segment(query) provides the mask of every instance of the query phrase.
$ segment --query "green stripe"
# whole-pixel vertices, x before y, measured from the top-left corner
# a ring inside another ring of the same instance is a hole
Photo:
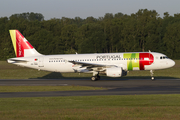
[[[139,69],[139,59],[135,60],[133,59],[136,58],[134,59],[139,58],[139,53],[126,53],[122,56],[127,59],[128,59],[127,62],[127,69],[129,70],[133,70],[134,66],[135,67]],[[129,61],[129,59],[130,59],[130,60]]]

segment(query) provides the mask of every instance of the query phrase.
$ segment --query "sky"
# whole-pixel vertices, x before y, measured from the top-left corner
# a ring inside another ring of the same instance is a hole
[[[71,18],[79,17],[84,19],[91,16],[95,18],[103,17],[106,13],[111,13],[115,14],[120,12],[124,14],[131,15],[132,13],[136,13],[140,9],[156,10],[156,12],[161,16],[159,17],[163,17],[164,12],[168,12],[172,17],[175,14],[180,13],[180,0],[0,0],[0,17],[9,17],[13,14],[18,14],[28,12],[40,13],[44,16],[45,20],[48,20],[54,18],[60,18],[64,17]]]

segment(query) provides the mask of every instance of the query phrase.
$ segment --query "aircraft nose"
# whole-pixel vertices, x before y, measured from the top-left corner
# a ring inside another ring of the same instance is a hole
[[[172,60],[171,59],[168,63],[170,67],[173,67],[175,65],[175,61]]]

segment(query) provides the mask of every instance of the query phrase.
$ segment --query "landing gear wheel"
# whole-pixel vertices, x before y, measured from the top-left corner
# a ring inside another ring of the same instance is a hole
[[[98,75],[94,76],[92,76],[91,79],[93,81],[100,80],[100,76]]]
[[[92,76],[91,79],[92,81],[96,81],[97,80],[95,76]]]
[[[152,82],[154,79],[153,74],[154,74],[152,69],[151,71],[150,69],[151,78]]]

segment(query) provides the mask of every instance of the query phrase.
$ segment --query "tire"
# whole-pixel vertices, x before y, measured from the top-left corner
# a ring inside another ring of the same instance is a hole
[[[95,76],[92,76],[91,79],[92,81],[96,81],[97,80]]]

